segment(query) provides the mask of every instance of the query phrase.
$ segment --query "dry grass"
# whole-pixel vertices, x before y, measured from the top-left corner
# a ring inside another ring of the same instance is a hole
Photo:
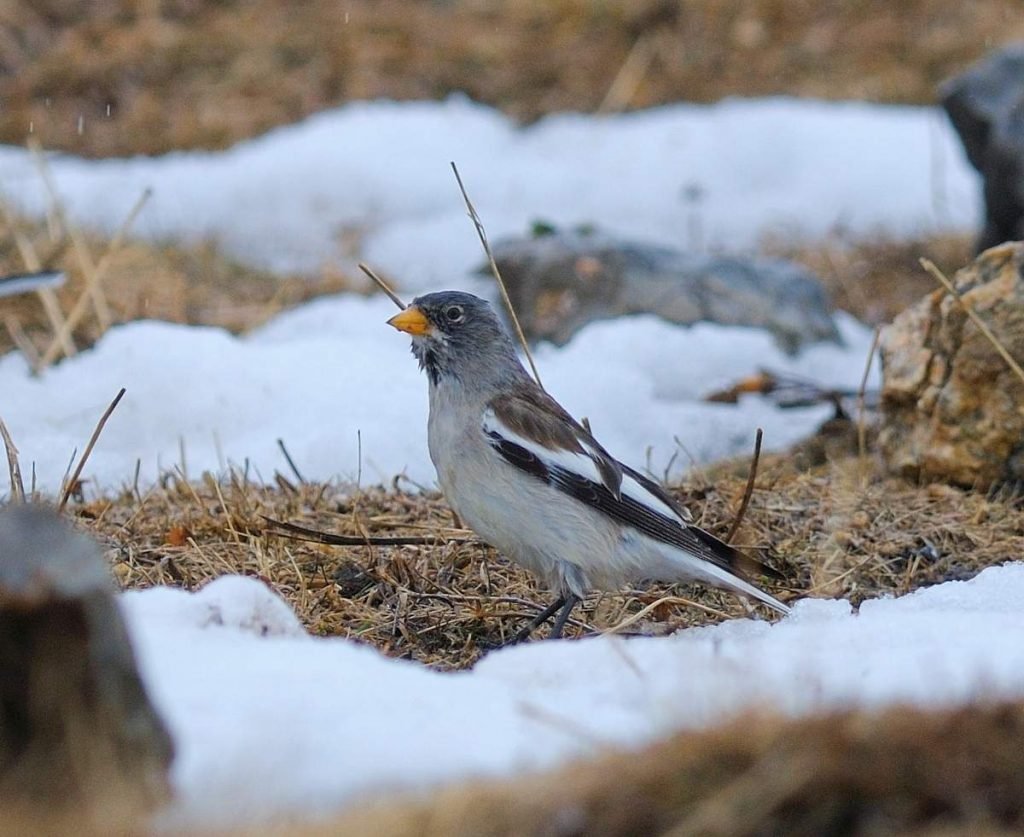
[[[328,267],[313,275],[278,275],[245,266],[228,257],[212,241],[193,246],[151,243],[130,239],[116,253],[102,282],[115,322],[145,319],[223,327],[237,333],[257,327],[281,311],[321,295],[347,290],[365,291],[368,283]],[[45,268],[64,270],[69,282],[57,293],[64,314],[72,308],[86,285],[79,261],[65,237],[52,238],[46,224],[17,219],[18,229],[32,242]],[[34,294],[0,299],[0,315],[14,315],[38,350],[49,344],[53,337],[41,303]],[[26,268],[11,236],[0,233],[0,273],[17,273]],[[88,316],[73,335],[79,349],[90,346],[100,336],[97,322]],[[86,243],[94,258],[104,251],[108,242],[99,235],[86,235]],[[9,333],[0,328],[0,355],[14,348]]]
[[[939,837],[1021,834],[1024,817],[1024,704],[1007,704],[932,711],[898,707],[878,712],[845,712],[794,720],[762,714],[749,714],[711,731],[683,732],[641,749],[610,752],[547,772],[510,779],[455,783],[425,794],[383,794],[334,818],[312,824],[295,817],[235,833],[284,837],[362,837],[508,837],[532,835],[586,835],[620,837],[639,834],[727,836],[781,834],[803,837],[825,835],[909,835]],[[101,811],[69,821],[45,812],[5,810],[0,835],[51,834],[148,834],[145,824]]]
[[[768,240],[762,244],[767,254],[791,259],[806,266],[818,276],[832,299],[834,308],[851,313],[864,323],[875,325],[890,322],[896,315],[935,289],[935,281],[920,265],[920,258],[926,257],[951,273],[973,258],[973,238],[967,235],[949,233],[905,240],[897,240],[879,235],[857,240],[838,232],[811,245],[795,246],[788,242]]]
[[[453,525],[453,519],[442,499],[435,493],[335,485],[306,485],[278,475],[276,487],[259,486],[237,473],[223,483],[208,476],[192,484],[173,474],[143,495],[131,490],[76,507],[74,513],[109,544],[114,573],[125,588],[175,583],[191,590],[224,573],[240,573],[264,579],[292,605],[307,628],[317,635],[351,637],[393,656],[415,659],[444,670],[467,667],[488,650],[506,641],[551,598],[531,577]],[[852,446],[855,434],[848,426],[825,446],[812,442],[793,455],[763,457],[754,497],[736,542],[762,553],[787,579],[772,591],[786,600],[801,596],[847,596],[854,602],[883,593],[901,594],[926,585],[973,576],[982,568],[1024,555],[1024,513],[1016,496],[987,496],[938,485],[920,487],[870,474],[865,478]],[[746,615],[744,604],[726,593],[694,586],[653,587],[592,596],[578,612],[569,634],[627,626],[626,633],[658,634]],[[745,489],[746,463],[737,461],[691,476],[673,492],[696,513],[701,524],[720,535],[728,530]],[[405,534],[427,537],[427,545],[395,547],[339,547],[299,542],[268,533],[263,515],[358,537]]]
[[[426,2],[415,0],[307,0],[299,4],[280,0],[120,0],[96,4],[72,0],[11,0],[0,9],[0,142],[22,143],[31,129],[46,146],[94,156],[158,153],[178,148],[225,146],[344,101],[377,97],[433,99],[459,90],[527,121],[556,110],[597,110],[624,65],[635,67],[620,85],[619,105],[641,107],[680,100],[711,101],[730,95],[788,94],[894,102],[930,102],[937,82],[1004,42],[1024,37],[1024,19],[1015,0],[926,0],[843,2],[839,0],[621,0],[529,0]],[[645,61],[626,61],[642,39]]]
[[[225,145],[357,97],[434,98],[458,89],[526,121],[557,109],[595,110],[640,39],[651,52],[619,103],[630,107],[775,93],[894,102],[930,102],[937,82],[1003,42],[1024,37],[1024,21],[1015,2],[778,0],[484,2],[469,0],[441,3],[310,0],[299,5],[278,0],[129,0],[95,4],[64,0],[12,0],[0,9],[0,142],[23,142],[30,128],[46,146],[94,156]],[[429,801],[394,802],[329,825],[329,833],[461,834],[588,833],[991,833],[1024,828],[1021,707],[928,713],[900,710],[795,721],[750,717],[720,730],[684,734],[645,750],[514,782],[447,789]],[[456,530],[443,500],[429,492],[300,483],[292,475],[264,488],[237,473],[223,482],[169,474],[152,489],[72,503],[69,511],[107,544],[114,573],[124,588],[173,583],[191,589],[229,571],[262,578],[287,599],[311,633],[351,638],[440,669],[463,669],[507,639],[549,599],[530,576]],[[865,598],[970,576],[1024,552],[1024,512],[1017,496],[909,484],[883,477],[856,457],[856,433],[847,425],[834,425],[790,455],[765,457],[739,543],[762,552],[786,579],[772,590],[785,600],[805,595]],[[361,285],[339,274],[277,278],[224,259],[215,246],[153,246],[130,241],[114,262],[105,284],[117,320],[148,317],[244,330],[309,297]],[[852,242],[839,235],[825,246],[799,249],[769,242],[766,249],[801,260],[823,277],[838,306],[869,322],[882,322],[935,286],[916,261],[923,255],[947,268],[966,263],[971,244],[965,238]],[[590,597],[568,634],[626,626],[628,632],[656,634],[747,614],[741,602],[719,591],[677,585]],[[672,490],[718,534],[728,530],[745,488],[745,461],[696,472]],[[427,546],[327,547],[269,535],[261,514],[357,535],[417,534],[433,539]],[[72,285],[61,294],[66,309],[82,287],[73,257],[39,225],[24,224],[49,266],[69,269]],[[3,302],[41,343],[46,321],[34,297]],[[0,239],[0,271],[22,269],[11,243]],[[97,336],[86,323],[75,338],[86,346]]]
[[[321,295],[343,291],[369,292],[371,286],[363,279],[327,266],[315,274],[278,275],[247,266],[225,255],[212,240],[196,245],[150,243],[134,239],[122,245],[110,263],[103,285],[117,323],[142,318],[181,323],[219,326],[238,334],[257,327],[281,311]],[[950,272],[971,259],[972,241],[967,235],[945,234],[905,241],[877,237],[859,240],[837,233],[819,243],[797,246],[777,239],[761,243],[765,254],[793,259],[817,273],[835,306],[870,324],[884,323],[934,289],[935,284],[918,262],[923,255]],[[65,240],[51,241],[46,224],[17,219],[19,230],[33,242],[46,268],[65,270],[70,282],[57,293],[66,313],[81,294],[85,280],[79,262]],[[39,300],[32,294],[0,300],[0,315],[14,314],[37,348],[48,344],[52,333]],[[14,273],[25,269],[12,237],[0,235],[0,273]],[[80,348],[90,346],[99,335],[95,321],[87,317],[73,337]],[[91,253],[103,253],[108,241],[94,234],[85,236]],[[0,355],[14,348],[9,334],[0,328]]]
[[[1024,820],[1024,707],[1013,705],[930,712],[898,708],[879,713],[845,713],[801,720],[748,716],[713,731],[680,734],[638,752],[616,753],[544,774],[506,782],[478,782],[444,789],[427,799],[387,800],[323,825],[272,832],[303,836],[376,834],[382,837],[459,837],[473,835],[769,835],[961,835],[1020,834]]]

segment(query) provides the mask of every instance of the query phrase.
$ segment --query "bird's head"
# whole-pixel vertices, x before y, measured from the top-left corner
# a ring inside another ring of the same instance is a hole
[[[412,351],[434,385],[446,377],[488,385],[500,377],[525,375],[510,338],[491,307],[485,300],[465,292],[443,291],[418,297],[404,310],[387,321],[389,325],[412,336]]]

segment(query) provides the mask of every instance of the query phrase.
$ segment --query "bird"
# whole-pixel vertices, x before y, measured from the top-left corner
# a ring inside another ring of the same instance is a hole
[[[591,590],[616,591],[628,583],[698,581],[759,600],[783,615],[791,609],[748,580],[753,571],[780,577],[777,572],[692,523],[692,515],[655,481],[616,459],[525,371],[508,333],[488,301],[461,291],[439,291],[420,296],[386,323],[412,337],[412,352],[429,381],[428,448],[442,493],[459,518],[485,542],[509,559],[531,571],[558,594],[514,639],[521,640],[554,617],[549,637],[560,638],[572,611]]]

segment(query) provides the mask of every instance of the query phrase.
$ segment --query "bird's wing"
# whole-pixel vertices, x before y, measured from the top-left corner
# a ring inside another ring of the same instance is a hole
[[[483,428],[493,446],[500,440],[522,449],[546,465],[556,466],[577,474],[602,487],[615,498],[621,496],[624,468],[600,446],[581,425],[544,391],[532,383],[528,386],[520,386],[491,400],[484,415]]]
[[[677,548],[741,578],[751,571],[772,574],[771,569],[690,523],[690,516],[667,492],[647,477],[616,461],[556,402],[540,389],[520,388],[492,399],[484,416],[483,430],[490,444],[507,462],[533,477],[543,481],[619,523],[651,539]]]

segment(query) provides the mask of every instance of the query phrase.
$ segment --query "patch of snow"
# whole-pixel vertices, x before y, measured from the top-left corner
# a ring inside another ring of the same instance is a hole
[[[0,357],[0,411],[19,449],[25,474],[34,466],[40,487],[55,492],[73,451],[82,449],[102,411],[122,385],[127,389],[91,456],[83,475],[101,489],[115,489],[130,481],[138,461],[141,484],[151,484],[162,470],[180,467],[189,475],[248,467],[252,478],[272,481],[274,470],[288,471],[277,440],[281,438],[306,479],[354,481],[360,470],[364,483],[388,482],[400,472],[422,486],[435,484],[426,444],[427,382],[409,351],[409,339],[384,324],[394,310],[388,299],[345,295],[320,299],[284,314],[259,330],[240,338],[218,329],[139,321],[112,328],[94,347],[33,378],[19,354]],[[625,462],[661,474],[675,454],[674,476],[691,465],[751,450],[755,427],[764,427],[766,448],[783,448],[809,433],[831,412],[829,407],[782,411],[753,396],[736,405],[705,404],[700,397],[763,366],[813,377],[822,384],[856,389],[870,345],[871,333],[846,315],[839,319],[846,346],[814,345],[794,359],[783,354],[762,330],[701,324],[691,328],[672,326],[647,315],[591,324],[562,349],[542,345],[536,357],[546,388],[573,413],[590,419],[599,440]]]
[[[542,217],[563,225],[595,222],[615,234],[684,248],[696,217],[704,246],[743,250],[771,231],[818,237],[837,227],[897,235],[972,226],[979,215],[977,179],[938,109],[784,99],[728,100],[709,106],[682,104],[609,117],[563,113],[521,129],[493,110],[457,97],[438,103],[353,103],[217,153],[174,153],[158,158],[88,161],[54,154],[52,169],[72,219],[114,230],[145,186],[156,190],[136,229],[154,239],[218,238],[237,257],[277,268],[307,268],[340,258],[337,241],[341,227],[366,228],[364,256],[408,289],[467,288],[491,294],[491,284],[469,273],[482,256],[447,163],[457,159],[493,241]],[[192,476],[237,465],[266,480],[285,463],[276,441],[281,438],[307,477],[387,481],[402,472],[421,485],[434,481],[425,445],[426,387],[400,338],[384,326],[389,302],[345,297],[315,301],[240,339],[216,329],[138,322],[114,328],[92,349],[33,380],[19,355],[0,357],[0,411],[44,489],[55,490],[73,450],[83,446],[103,409],[121,385],[128,389],[89,463],[86,474],[105,489],[125,483],[139,462],[144,483],[176,465]],[[807,376],[827,385],[857,388],[870,341],[867,331],[847,318],[840,320],[847,347],[817,346],[788,359],[760,331],[704,325],[687,329],[637,317],[590,325],[565,348],[541,347],[537,357],[546,386],[572,413],[590,418],[600,440],[621,459],[659,474],[675,456],[675,469],[749,450],[756,426],[764,426],[768,448],[780,448],[807,434],[829,413],[827,408],[782,412],[754,398],[735,406],[704,404],[699,397],[763,366]],[[0,147],[0,174],[9,198],[30,213],[43,213],[47,196],[25,149]]]
[[[845,601],[803,601],[779,624],[742,620],[656,639],[602,638],[526,645],[491,653],[470,672],[444,675],[343,640],[309,638],[284,602],[257,581],[227,577],[193,594],[161,587],[120,597],[146,682],[178,745],[172,776],[179,798],[166,817],[167,828],[236,826],[278,815],[326,813],[365,795],[542,768],[613,746],[634,746],[679,729],[707,726],[749,708],[774,709],[796,715],[849,706],[877,707],[900,701],[925,707],[1024,695],[1024,564],[1012,564],[900,598],[865,602],[856,614]],[[156,190],[136,229],[152,239],[217,239],[238,258],[275,269],[311,269],[346,257],[338,241],[344,230],[365,230],[362,257],[410,290],[487,287],[469,273],[482,257],[447,163],[456,160],[493,241],[543,218],[560,225],[596,224],[617,235],[673,246],[749,250],[768,233],[815,239],[836,229],[899,236],[975,227],[980,216],[978,180],[938,109],[776,99],[673,106],[609,117],[560,114],[521,130],[492,110],[455,97],[443,103],[355,103],[218,153],[177,153],[154,159],[87,161],[55,155],[52,169],[73,220],[113,231],[146,186]],[[21,451],[22,467],[51,492],[119,386],[128,388],[87,465],[86,476],[105,489],[128,482],[138,460],[144,483],[176,464],[192,476],[236,465],[267,481],[285,463],[276,441],[281,438],[307,478],[387,481],[399,472],[426,486],[435,479],[426,448],[426,382],[408,351],[408,339],[384,326],[393,309],[387,300],[344,296],[313,301],[238,339],[221,330],[140,321],[113,328],[91,349],[33,379],[17,354],[0,357],[0,411]],[[763,331],[703,324],[682,329],[645,316],[592,324],[561,349],[543,345],[536,356],[546,386],[572,413],[587,418],[612,454],[655,473],[750,450],[755,427],[764,427],[768,447],[784,447],[814,429],[829,408],[780,411],[753,397],[736,405],[704,404],[700,397],[763,366],[845,389],[858,387],[871,338],[869,330],[841,315],[845,346],[811,346],[795,359],[782,355]],[[31,214],[43,214],[47,198],[23,149],[0,148],[0,174],[9,199]]]
[[[619,236],[677,247],[749,251],[766,235],[814,239],[839,229],[859,236],[880,231],[892,236],[974,228],[980,219],[980,184],[944,114],[937,108],[789,99],[727,100],[711,105],[679,104],[611,117],[561,113],[522,129],[491,108],[455,96],[444,102],[357,102],[275,130],[223,152],[178,152],[155,158],[90,161],[54,154],[50,164],[73,220],[110,231],[116,230],[145,187],[155,190],[135,229],[151,239],[216,240],[241,260],[279,270],[311,270],[346,257],[340,242],[344,231],[363,231],[361,256],[407,289],[474,288],[470,271],[483,260],[448,163],[456,161],[491,239],[522,234],[539,218],[567,227],[594,223]],[[42,215],[48,200],[33,163],[24,148],[0,147],[0,175],[7,198],[30,214]]]
[[[377,793],[427,788],[458,779],[518,774],[615,747],[635,747],[677,730],[711,726],[746,710],[780,711],[794,717],[848,707],[878,708],[895,703],[932,707],[1024,697],[1024,563],[989,568],[968,582],[949,582],[902,597],[864,602],[856,614],[846,601],[803,600],[779,623],[739,620],[659,638],[598,637],[576,641],[536,642],[491,652],[468,673],[439,673],[413,663],[389,659],[352,641],[294,636],[292,631],[252,630],[272,613],[275,624],[284,623],[281,601],[258,581],[221,579],[194,595],[160,588],[123,594],[121,601],[152,698],[168,722],[178,748],[172,779],[179,797],[164,819],[170,829],[239,825],[286,814],[321,815]],[[212,602],[231,619],[205,619]]]

